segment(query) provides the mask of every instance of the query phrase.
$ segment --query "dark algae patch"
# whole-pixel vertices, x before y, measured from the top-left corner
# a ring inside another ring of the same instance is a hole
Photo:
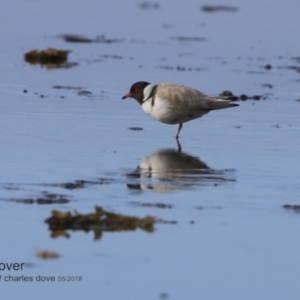
[[[18,203],[29,204],[38,204],[43,205],[48,204],[46,205],[57,204],[65,204],[70,202],[71,201],[68,196],[57,194],[44,192],[43,195],[37,198],[29,198],[11,199],[10,201]]]
[[[171,39],[185,42],[186,41],[197,41],[199,42],[207,40],[205,39],[207,38],[199,37],[195,37],[179,36],[173,36],[175,37],[171,37]]]
[[[61,35],[61,36],[66,42],[77,43],[92,43],[96,40],[89,38],[80,35],[66,34],[64,35]]]
[[[100,185],[112,183],[113,179],[107,178],[100,178],[100,179],[92,181],[93,180],[77,180],[73,182],[60,183],[56,184],[49,184],[50,186],[59,187],[70,190],[77,189],[85,188],[90,185]]]
[[[145,10],[152,9],[156,10],[159,9],[160,5],[159,7],[159,3],[155,2],[154,2],[145,1],[141,2],[138,4],[140,8]]]
[[[82,88],[83,87],[69,86],[64,86],[57,85],[53,86],[53,89],[62,90],[78,91],[77,92],[77,94],[80,96],[90,97],[94,94],[93,93],[89,91]]]
[[[43,259],[47,260],[48,259],[56,259],[60,257],[60,255],[56,252],[45,250],[41,250],[43,251],[38,251],[36,254],[37,257]]]
[[[122,215],[106,211],[100,206],[95,206],[95,212],[88,214],[80,214],[76,212],[73,213],[69,211],[63,212],[57,210],[53,210],[51,216],[44,221],[49,225],[49,228],[52,232],[52,237],[59,236],[63,232],[67,230],[80,230],[88,232],[88,231],[93,230],[95,235],[95,239],[100,239],[103,231],[133,231],[137,229],[141,229],[149,233],[154,231],[154,226],[155,218],[151,216],[147,216],[143,218]],[[59,235],[57,233],[57,232],[61,233]]]
[[[135,131],[141,131],[144,129],[140,127],[130,127],[127,129]]]
[[[87,96],[88,97],[92,95],[92,92],[91,92],[87,90],[82,90],[78,92],[78,95],[81,96]]]
[[[88,38],[84,36],[80,35],[72,34],[65,34],[59,36],[64,39],[66,42],[73,43],[106,43],[108,44],[120,42],[123,40],[119,39],[108,38],[104,35],[97,36],[96,38]]]
[[[234,12],[238,11],[238,8],[233,6],[219,5],[205,5],[201,7],[201,9],[202,11],[207,13],[220,12]]]
[[[64,86],[56,85],[52,87],[55,89],[70,90],[80,90],[84,89],[82,87],[70,86]]]
[[[48,48],[45,50],[40,50],[42,51],[36,50],[32,50],[24,54],[24,60],[31,64],[35,64],[50,65],[48,64],[58,65],[66,63],[68,55],[71,52],[68,50],[60,50],[52,48]]]
[[[299,213],[300,213],[300,205],[286,204],[282,206],[284,207],[283,208],[287,210],[293,211]]]
[[[250,96],[245,94],[241,94],[240,96],[235,95],[230,91],[226,90],[219,94],[219,96],[227,98],[233,100],[231,101],[236,101],[240,100],[244,101],[249,100],[258,100],[265,99],[268,97],[265,95],[254,95]]]
[[[56,185],[56,186],[70,190],[76,189],[80,189],[85,187],[87,182],[83,180],[77,180],[74,182],[70,182],[59,184]]]
[[[202,71],[203,69],[199,67],[193,67],[177,66],[161,65],[159,66],[158,67],[158,68],[166,70],[184,71]]]
[[[145,202],[141,203],[137,202],[134,202],[132,203],[140,206],[143,207],[153,207],[163,209],[170,209],[174,206],[170,204],[158,203]]]
[[[243,94],[239,96],[239,99],[243,101],[248,100],[261,100],[262,98],[262,96],[258,95],[249,96],[245,94]]]
[[[262,84],[263,87],[271,89],[273,88],[273,85],[271,84]]]
[[[263,66],[262,67],[267,70],[271,70],[272,69],[272,65],[271,64],[267,64]]]
[[[119,55],[115,55],[105,54],[100,56],[104,58],[118,59],[122,59],[123,57]]]

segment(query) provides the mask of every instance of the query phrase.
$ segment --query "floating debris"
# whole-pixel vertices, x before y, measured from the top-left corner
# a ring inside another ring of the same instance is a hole
[[[259,100],[263,97],[259,95],[248,96],[244,94],[243,93],[240,97],[241,100],[250,100],[248,99],[255,100]]]
[[[127,189],[138,190],[143,190],[142,186],[140,185],[142,184],[132,184],[128,183],[126,186],[129,188]],[[151,186],[147,186],[148,189],[152,189],[152,188]]]
[[[202,206],[196,206],[195,209],[199,210],[203,210],[205,208]]]
[[[272,69],[272,65],[268,64],[261,67],[265,68],[264,69],[268,70]]]
[[[263,87],[271,89],[273,88],[273,85],[269,84],[262,84]]]
[[[164,292],[163,292],[159,294],[159,299],[164,300],[165,300],[169,298],[169,294]]]
[[[31,64],[36,64],[47,65],[52,66],[50,65],[56,66],[61,65],[66,63],[68,55],[71,51],[67,50],[59,50],[52,48],[48,48],[45,50],[40,50],[42,51],[34,50],[30,51],[24,54],[24,60]],[[68,67],[68,64],[64,65]]]
[[[234,12],[238,11],[238,8],[233,6],[217,5],[205,5],[201,7],[201,10],[204,12],[210,13],[215,12]]]
[[[75,43],[109,43],[107,44],[120,42],[123,40],[119,39],[115,39],[107,38],[103,35],[98,36],[95,38],[94,39],[85,37],[81,35],[71,34],[65,34],[59,36],[64,39],[66,42]]]
[[[233,101],[235,101],[239,100],[239,97],[234,95],[231,91],[227,90],[224,91],[220,94],[219,95],[224,98],[229,99]]]
[[[293,58],[290,58],[298,63],[300,63],[300,57],[292,57]]]
[[[105,54],[107,55],[101,55],[101,57],[106,58],[118,59],[122,59],[123,57],[119,55],[109,55]]]
[[[257,95],[249,96],[245,94],[242,94],[239,96],[234,95],[231,91],[226,90],[219,94],[219,96],[227,98],[232,100],[233,101],[243,100],[241,101],[250,100],[258,100],[265,99],[268,97],[266,96]]]
[[[191,37],[180,36],[176,37],[171,37],[171,39],[181,41],[201,41],[199,42],[204,41],[206,40],[206,38],[200,37]]]
[[[43,195],[43,196],[36,198],[26,198],[16,199],[14,198],[10,200],[10,201],[18,203],[31,204],[47,205],[54,204],[65,204],[70,202],[71,201],[68,197],[68,196],[57,194],[44,192]]]
[[[300,205],[285,204],[284,206],[283,204],[283,208],[289,210],[291,210],[295,212],[300,213]]]
[[[160,5],[159,7],[159,3],[155,3],[146,1],[142,1],[144,2],[139,3],[139,7],[142,9],[159,9]]]
[[[287,66],[283,67],[279,67],[279,69],[286,69],[296,71],[298,73],[300,73],[300,66]]]
[[[127,129],[129,129],[130,130],[137,131],[141,131],[144,129],[140,127],[131,127]]]
[[[78,92],[78,95],[83,96],[87,96],[88,97],[92,95],[92,92],[86,90],[82,90]]]
[[[65,86],[56,85],[52,87],[55,89],[59,89],[74,90],[82,90],[82,87]]]
[[[64,35],[59,36],[62,37],[66,42],[79,43],[92,43],[96,40],[89,38],[79,35],[66,34]]]
[[[59,187],[70,190],[77,189],[85,188],[88,185],[99,185],[108,184],[114,181],[114,179],[110,178],[100,178],[97,180],[93,180],[95,181],[89,180],[77,180],[73,182],[62,183],[52,184],[42,184],[45,186]]]
[[[167,66],[162,65],[158,66],[158,68],[168,70],[186,71],[202,71],[202,68],[197,67],[195,68],[190,67],[176,66],[177,67],[171,66]]]
[[[52,216],[44,221],[49,225],[49,229],[53,232],[52,237],[57,236],[57,231],[61,233],[59,235],[66,230],[82,230],[87,232],[93,230],[95,235],[95,239],[100,239],[103,231],[133,231],[139,228],[149,233],[154,231],[154,224],[155,220],[154,217],[148,216],[141,218],[112,213],[112,212],[105,211],[102,207],[96,206],[95,208],[95,212],[90,214],[80,214],[76,212],[73,215],[70,211],[64,212],[56,210],[52,210]]]
[[[300,73],[300,66],[298,65],[287,65],[283,66],[279,66],[276,68],[281,69],[296,71],[298,73]],[[290,59],[294,62],[298,64],[300,63],[300,57],[291,57]]]
[[[134,204],[144,207],[153,207],[163,209],[170,209],[174,206],[173,205],[161,203],[157,203],[145,202],[142,203],[138,202],[131,202]]]
[[[160,219],[156,221],[158,222],[157,223],[165,224],[169,224],[174,225],[178,223],[176,220],[164,220]]]
[[[55,259],[60,257],[61,256],[57,253],[52,251],[47,251],[47,250],[45,251],[40,251],[36,253],[36,256],[42,259]]]

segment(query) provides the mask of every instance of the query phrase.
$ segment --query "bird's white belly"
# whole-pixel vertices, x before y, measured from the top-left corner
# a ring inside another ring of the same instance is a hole
[[[143,110],[157,120],[163,123],[170,124],[177,124],[186,122],[200,117],[207,112],[199,112],[179,111],[177,110],[171,105],[166,101],[157,97],[156,97],[153,104],[152,99],[145,101],[142,105]]]

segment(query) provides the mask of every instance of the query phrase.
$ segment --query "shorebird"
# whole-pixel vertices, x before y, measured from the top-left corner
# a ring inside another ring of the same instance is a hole
[[[228,108],[238,106],[236,103],[232,103],[232,99],[220,96],[209,96],[195,89],[182,85],[171,83],[152,84],[145,81],[140,81],[135,83],[131,86],[130,91],[123,96],[122,99],[129,98],[134,98],[139,102],[145,112],[160,122],[167,124],[179,124],[175,138],[178,139],[179,135],[184,123],[201,117],[212,110]]]

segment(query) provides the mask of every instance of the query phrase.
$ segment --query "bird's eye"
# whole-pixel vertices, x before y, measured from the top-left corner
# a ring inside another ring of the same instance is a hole
[[[134,91],[137,92],[139,91],[139,88],[137,87],[135,87]]]

